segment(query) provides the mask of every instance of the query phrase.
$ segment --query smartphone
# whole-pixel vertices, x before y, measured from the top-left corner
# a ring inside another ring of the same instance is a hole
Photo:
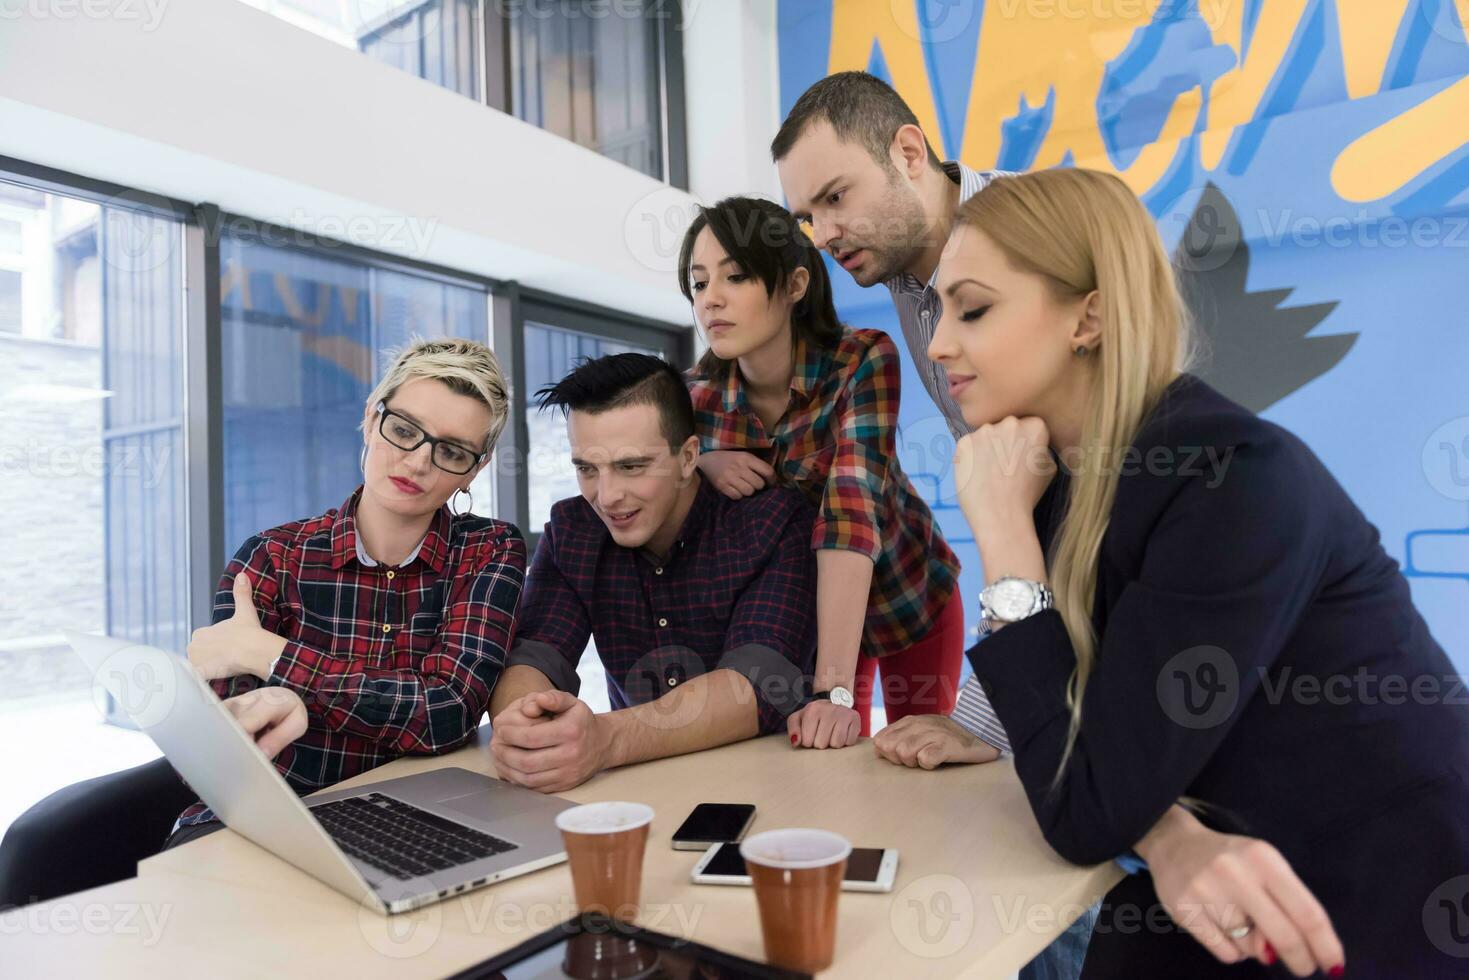
[[[895,849],[853,848],[849,857],[842,886],[843,891],[890,892],[893,887],[900,853]],[[722,844],[710,847],[706,854],[693,868],[692,881],[697,884],[751,885],[738,844]]]
[[[672,848],[682,850],[705,850],[713,844],[740,841],[751,822],[755,811],[755,805],[749,804],[700,803],[690,814],[672,837]]]

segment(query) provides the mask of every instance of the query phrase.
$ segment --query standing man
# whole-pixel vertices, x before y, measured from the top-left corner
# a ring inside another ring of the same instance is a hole
[[[1003,172],[973,170],[960,163],[940,161],[906,103],[893,89],[869,73],[849,71],[821,79],[798,99],[770,147],[790,209],[810,229],[815,246],[829,253],[864,288],[883,282],[892,294],[904,338],[927,391],[957,439],[970,431],[949,392],[945,370],[926,356],[942,309],[933,278],[958,206]],[[1010,750],[1008,739],[978,682],[972,676],[961,690],[952,719],[936,715],[912,716],[904,727],[940,740],[945,761],[987,762]]]
[[[772,142],[771,150],[790,209],[810,230],[816,248],[824,250],[864,288],[883,282],[892,294],[904,338],[924,386],[944,416],[956,440],[970,431],[949,391],[945,370],[926,355],[941,315],[941,301],[933,280],[959,205],[1004,172],[973,170],[956,161],[940,161],[910,108],[890,86],[866,72],[847,71],[819,80],[798,99]],[[912,715],[886,728],[878,739],[894,745],[893,753],[929,768],[945,762],[989,762],[1010,751],[1008,738],[976,677],[972,676],[961,689],[952,715]],[[1079,977],[1097,910],[1093,907],[1021,971],[1022,980],[1056,980]]]

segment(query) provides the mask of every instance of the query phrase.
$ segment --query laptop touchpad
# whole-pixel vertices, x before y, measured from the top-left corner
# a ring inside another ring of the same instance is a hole
[[[519,794],[499,793],[486,790],[481,790],[449,799],[437,800],[434,805],[480,821],[500,821],[534,809],[537,802],[534,798],[525,801]]]

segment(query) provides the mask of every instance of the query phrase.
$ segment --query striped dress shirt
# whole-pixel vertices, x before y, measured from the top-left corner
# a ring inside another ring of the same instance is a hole
[[[943,413],[955,440],[971,431],[958,406],[949,394],[945,369],[928,358],[927,352],[941,315],[941,299],[935,287],[935,276],[931,274],[927,283],[909,274],[903,273],[885,282],[894,301],[901,329],[919,376],[934,403]],[[1006,754],[1010,753],[1010,745],[1004,729],[977,679],[971,676],[961,689],[951,717],[965,729]],[[942,165],[949,178],[959,185],[961,204],[997,177],[1008,175],[1003,171],[976,171],[957,162],[946,162]]]

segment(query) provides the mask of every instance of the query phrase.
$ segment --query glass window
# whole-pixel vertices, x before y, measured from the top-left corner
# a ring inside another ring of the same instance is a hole
[[[313,516],[340,505],[361,480],[362,423],[366,398],[398,349],[415,339],[457,336],[488,342],[488,296],[482,288],[374,265],[326,251],[284,247],[226,233],[221,242],[224,485],[226,549],[230,554],[250,535],[288,521]],[[487,486],[474,494],[476,512],[491,514],[493,497]],[[488,481],[491,466],[479,478]]]
[[[0,181],[0,219],[12,225],[7,241],[21,247],[0,258],[0,510],[6,520],[6,551],[24,558],[0,567],[0,704],[42,697],[49,704],[91,701],[91,681],[60,635],[62,627],[100,632],[183,651],[189,634],[183,406],[184,305],[182,227],[170,219],[100,205]]]
[[[374,59],[476,100],[480,99],[479,60],[484,37],[480,25],[479,0],[243,0],[249,4],[342,45],[356,49]]]
[[[672,360],[673,346],[663,347],[655,342],[645,345],[527,320],[524,333],[528,444],[528,520],[525,532],[538,534],[549,519],[551,507],[556,502],[580,493],[572,463],[565,421],[559,411],[540,411],[535,408],[533,396],[542,386],[556,382],[570,372],[578,359],[628,352],[648,353]]]
[[[602,0],[564,0],[558,3],[528,3],[508,6],[514,115],[659,179],[663,179],[660,64],[656,16],[667,16],[667,4],[628,0],[610,4]]]
[[[21,272],[13,270],[0,269],[0,333],[21,333]]]
[[[22,224],[17,220],[0,219],[0,253],[13,255],[21,253],[23,249]]]

